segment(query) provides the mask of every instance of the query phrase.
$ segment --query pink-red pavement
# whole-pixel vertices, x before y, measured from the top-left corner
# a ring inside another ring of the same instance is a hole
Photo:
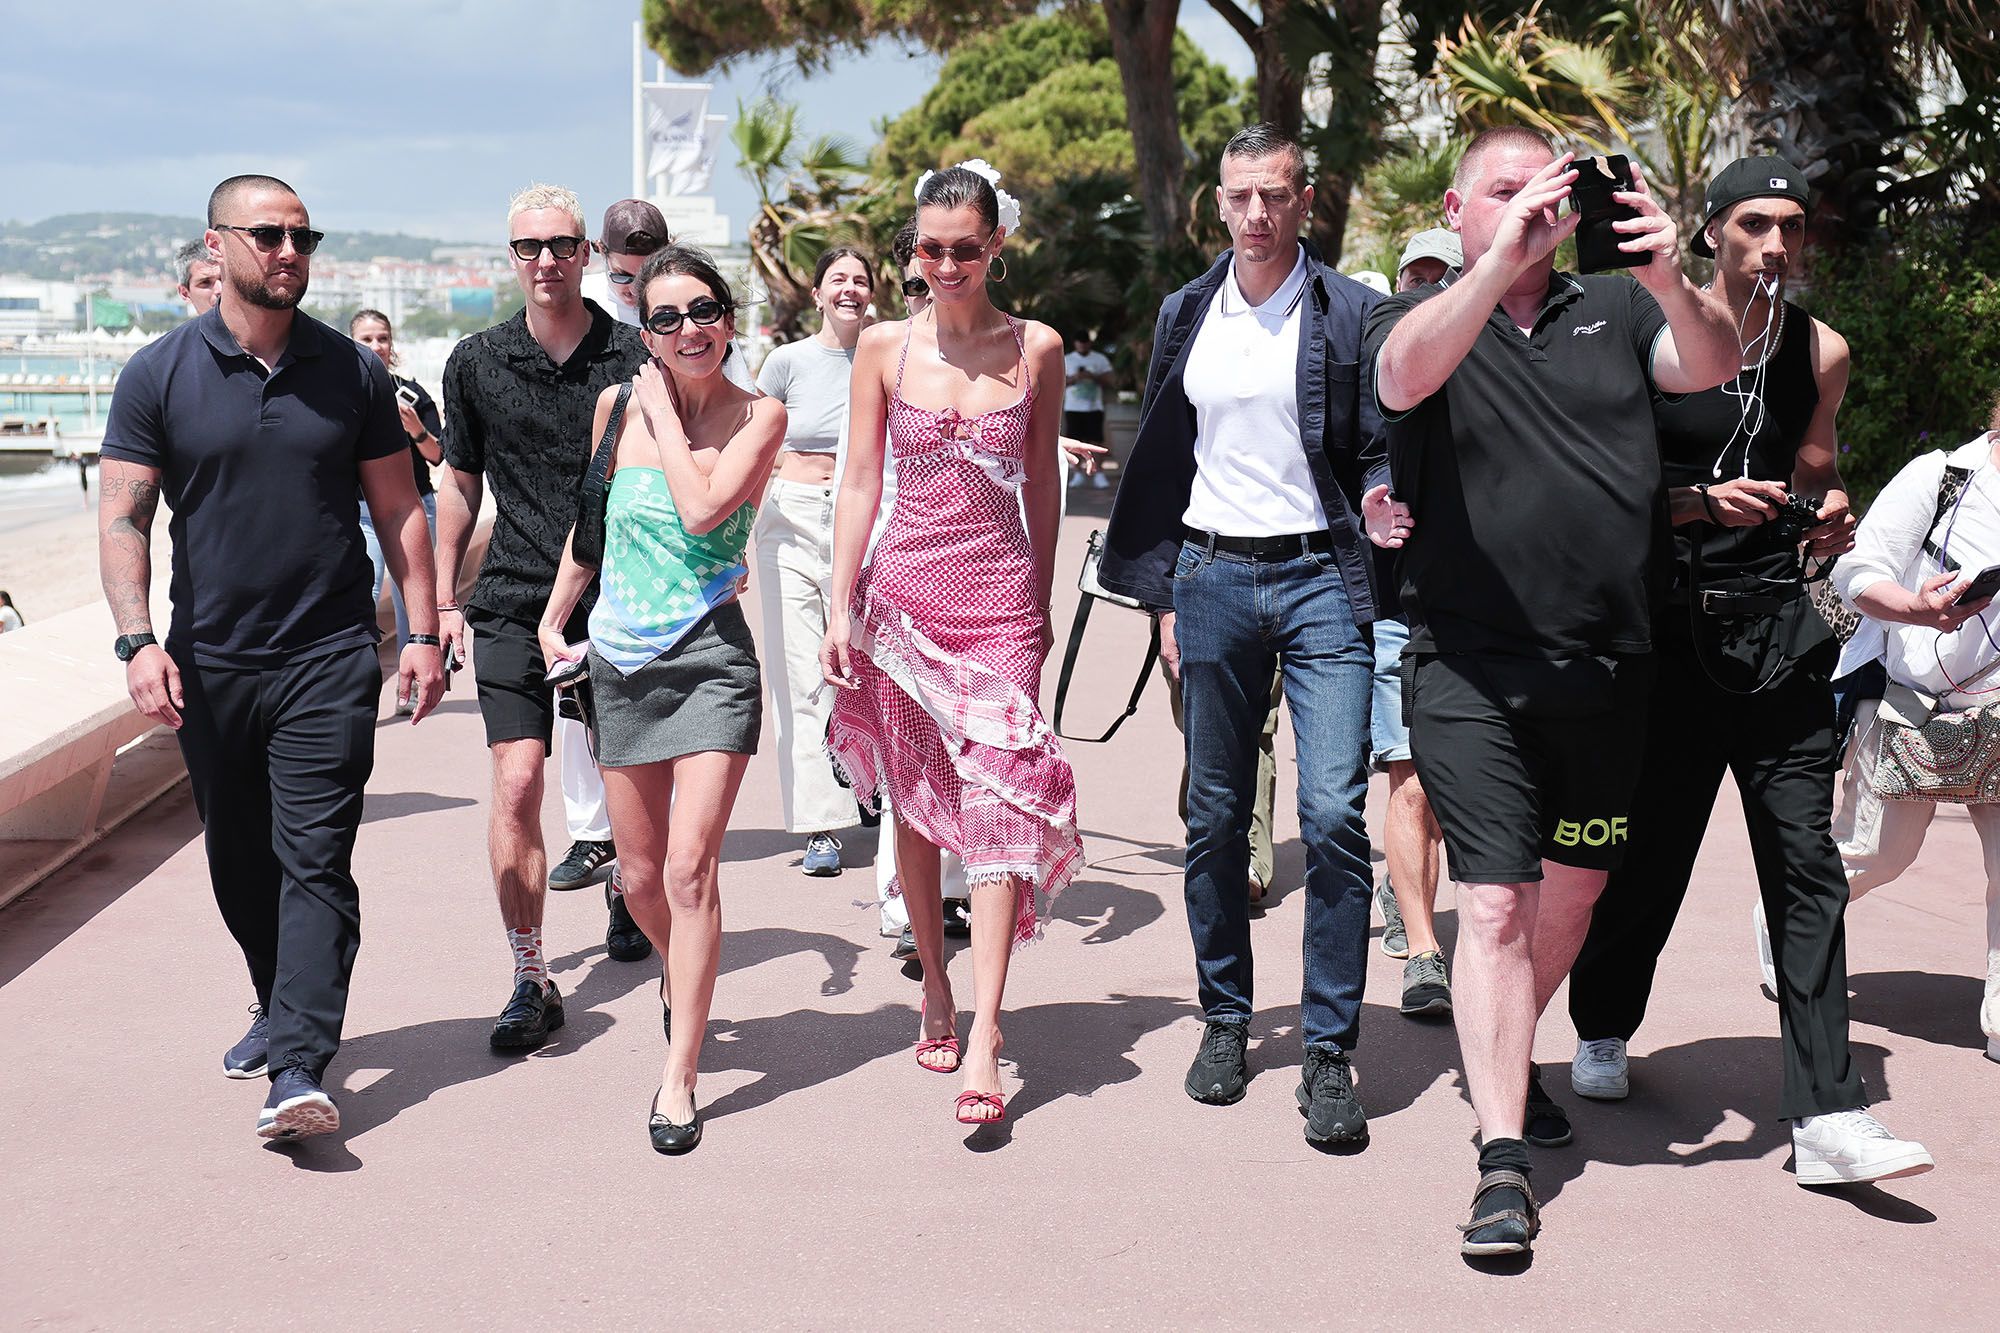
[[[1179,741],[1158,688],[1111,745],[1072,745],[1089,862],[1039,943],[1016,956],[1008,994],[1005,1127],[970,1132],[950,1118],[957,1081],[922,1072],[911,1056],[918,993],[876,933],[870,832],[845,834],[851,870],[833,881],[802,877],[799,840],[781,832],[771,745],[753,762],[724,851],[725,951],[700,1088],[708,1135],[690,1157],[653,1154],[644,1123],[663,1057],[654,962],[609,962],[599,890],[550,896],[548,944],[570,1023],[540,1054],[502,1059],[485,1042],[509,975],[483,853],[487,773],[475,705],[463,691],[420,728],[385,719],[356,862],[365,926],[343,1051],[329,1078],[346,1122],[338,1137],[272,1149],[251,1133],[265,1085],[221,1078],[219,1053],[242,1032],[248,985],[210,898],[197,822],[183,790],[0,915],[0,1326],[77,1328],[217,1327],[1055,1329],[1991,1327],[1996,1290],[1996,1140],[1988,1113],[2000,1081],[1977,1029],[1983,885],[1970,823],[1947,810],[1911,873],[1857,905],[1848,921],[1854,1048],[1887,1123],[1932,1148],[1936,1172],[1885,1187],[1811,1193],[1793,1184],[1777,1098],[1776,1009],[1758,991],[1749,930],[1752,873],[1733,793],[1726,790],[1634,1056],[1631,1100],[1603,1106],[1568,1093],[1571,1034],[1559,995],[1537,1043],[1550,1089],[1574,1114],[1576,1144],[1535,1155],[1546,1225],[1531,1266],[1497,1273],[1468,1267],[1455,1247],[1473,1176],[1473,1127],[1452,1032],[1396,1014],[1400,965],[1373,950],[1357,1069],[1373,1139],[1358,1155],[1324,1155],[1304,1143],[1295,1103],[1302,862],[1289,775],[1280,785],[1279,900],[1255,927],[1260,982],[1248,1097],[1232,1109],[1196,1105],[1180,1088],[1199,1030],[1180,892]],[[1101,723],[1121,704],[1145,633],[1139,617],[1100,611],[1085,651],[1073,725]],[[1065,524],[1057,614],[1066,629],[1086,517]],[[552,782],[544,826],[557,853],[565,843]],[[953,967],[960,1001],[970,999],[969,955]]]

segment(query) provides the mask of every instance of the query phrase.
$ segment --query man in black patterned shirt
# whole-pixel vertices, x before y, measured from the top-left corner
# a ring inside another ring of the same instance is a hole
[[[580,294],[581,277],[590,257],[580,204],[568,189],[535,184],[515,197],[509,209],[510,253],[527,305],[513,318],[465,339],[453,350],[444,375],[447,464],[439,494],[440,625],[448,649],[464,644],[471,629],[478,694],[492,760],[493,796],[489,820],[489,853],[499,904],[514,958],[514,989],[490,1037],[495,1050],[534,1050],[564,1021],[561,997],[549,976],[542,937],[548,866],[540,825],[545,773],[556,714],[535,632],[577,512],[578,488],[595,442],[589,438],[596,399],[604,388],[632,378],[647,357],[638,333]],[[493,485],[496,515],[478,585],[463,612],[451,601],[486,481]],[[615,878],[607,890],[610,920],[606,943],[613,958],[644,959],[652,949],[621,901]],[[585,594],[566,633],[581,640],[594,596]]]

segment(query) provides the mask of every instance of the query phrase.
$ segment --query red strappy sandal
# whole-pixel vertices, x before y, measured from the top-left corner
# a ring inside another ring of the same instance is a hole
[[[920,1003],[920,1038],[915,1044],[915,1055],[920,1067],[930,1072],[945,1074],[957,1073],[961,1059],[961,1046],[956,1036],[931,1039],[922,1036],[925,1007]],[[924,1057],[940,1052],[947,1052],[954,1058],[950,1067],[926,1063]]]
[[[974,1091],[964,1091],[956,1098],[956,1118],[960,1123],[974,1126],[997,1124],[1005,1119],[1006,1109],[1003,1097],[997,1093],[990,1094]],[[968,1115],[968,1112],[989,1107],[995,1112],[990,1116]]]

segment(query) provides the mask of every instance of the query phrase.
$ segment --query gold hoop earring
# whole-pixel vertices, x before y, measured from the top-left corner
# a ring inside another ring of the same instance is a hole
[[[989,265],[989,281],[999,283],[1005,281],[1007,273],[1005,255],[996,255]]]

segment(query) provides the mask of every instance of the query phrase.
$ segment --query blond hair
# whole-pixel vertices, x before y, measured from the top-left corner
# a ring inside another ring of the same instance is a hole
[[[571,218],[579,234],[586,234],[586,226],[581,205],[575,193],[564,187],[535,182],[514,195],[510,201],[507,216],[510,225],[513,218],[523,212],[541,209],[560,209]]]

